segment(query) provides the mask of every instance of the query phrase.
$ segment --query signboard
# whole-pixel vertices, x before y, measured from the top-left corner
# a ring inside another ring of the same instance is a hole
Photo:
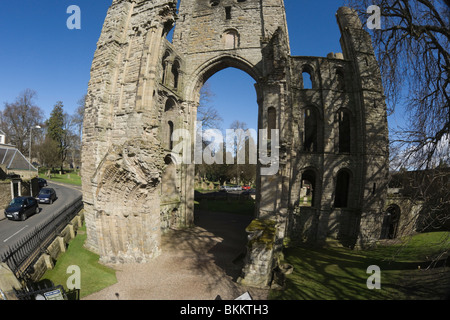
[[[60,289],[55,289],[57,290],[54,290],[47,292],[44,293],[44,296],[46,300],[65,300],[63,294]]]

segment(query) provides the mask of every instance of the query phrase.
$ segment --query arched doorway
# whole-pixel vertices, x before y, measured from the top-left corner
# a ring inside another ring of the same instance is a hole
[[[395,204],[392,204],[387,208],[384,219],[383,224],[382,234],[381,238],[384,239],[394,239],[398,237],[398,233],[399,227],[400,222],[401,210],[399,206]]]
[[[300,202],[300,206],[310,207],[314,207],[315,205],[315,196],[314,196],[316,192],[316,172],[310,169],[303,172],[301,180]]]
[[[210,117],[205,113],[212,107],[212,117],[216,111],[222,120],[219,127],[215,128],[208,125],[203,128],[203,147],[215,144],[214,151],[223,153],[223,164],[208,164],[204,161],[200,164],[196,164],[196,179],[202,179],[196,181],[196,194],[194,216],[195,225],[223,240],[215,246],[213,251],[218,265],[226,271],[235,280],[241,275],[247,244],[247,234],[245,229],[255,217],[256,203],[256,163],[250,163],[249,152],[249,137],[245,135],[243,140],[239,140],[233,149],[232,153],[241,148],[245,148],[245,164],[238,164],[236,153],[227,158],[228,130],[242,129],[257,134],[259,109],[255,87],[255,80],[240,68],[233,63],[231,67],[219,68],[218,64],[203,73],[208,76],[200,90],[197,121],[202,121],[201,116]],[[217,136],[212,140],[207,130],[214,130],[222,133],[223,145],[217,140]],[[251,190],[219,190],[220,186],[232,187],[237,186],[248,186]],[[224,62],[220,67],[228,66]],[[271,125],[275,127],[274,118]],[[252,138],[257,141],[257,135]],[[205,93],[205,87],[209,92]]]

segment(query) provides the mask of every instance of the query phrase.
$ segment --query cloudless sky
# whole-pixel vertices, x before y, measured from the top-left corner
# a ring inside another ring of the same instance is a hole
[[[27,88],[37,91],[36,103],[44,112],[44,118],[48,118],[53,107],[57,101],[62,101],[66,112],[72,114],[77,106],[77,102],[87,91],[92,61],[103,23],[112,0],[17,0],[11,1],[1,0],[0,5],[0,106],[2,110],[4,102],[13,102],[20,92]],[[335,15],[338,8],[344,4],[344,0],[285,0],[291,50],[293,56],[319,56],[324,57],[331,52],[342,52],[339,42],[340,34]],[[253,79],[240,70],[229,68],[214,75],[209,81],[214,95],[213,104],[224,119],[223,129],[229,128],[232,121],[237,120],[246,122],[250,128],[257,129],[257,105]],[[70,15],[66,11],[70,5],[78,5],[81,10],[81,30],[69,30],[65,24]]]

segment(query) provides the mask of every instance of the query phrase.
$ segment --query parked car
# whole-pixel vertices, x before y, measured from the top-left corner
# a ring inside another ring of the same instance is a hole
[[[234,191],[241,191],[242,189],[242,187],[240,186],[221,186],[219,191],[223,191],[227,192]]]
[[[32,197],[15,197],[10,203],[4,212],[5,216],[10,220],[21,220],[23,221],[30,216],[34,214],[39,214],[39,207],[38,203],[36,199]]]
[[[58,199],[57,198],[56,191],[52,188],[42,188],[39,193],[36,199],[39,203],[45,203],[52,204],[54,200]]]
[[[46,180],[42,178],[38,178],[38,182],[39,188],[42,188],[47,186],[48,185]]]

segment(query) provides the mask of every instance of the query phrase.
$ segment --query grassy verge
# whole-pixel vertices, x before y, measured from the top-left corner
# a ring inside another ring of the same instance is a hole
[[[285,250],[285,262],[294,266],[294,272],[286,277],[286,288],[282,291],[271,291],[271,299],[292,300],[401,300],[424,299],[442,299],[449,293],[450,285],[450,266],[426,269],[439,252],[450,249],[449,233],[437,232],[417,235],[396,245],[380,245],[373,250],[357,251],[339,247],[313,248],[292,248]],[[367,280],[372,275],[367,273],[367,268],[372,265],[378,265],[381,270],[381,289],[370,290],[367,286]]]
[[[66,283],[71,274],[67,272],[67,268],[72,265],[79,266],[81,271],[81,283],[80,298],[96,292],[117,282],[114,270],[98,263],[99,256],[85,249],[83,246],[87,236],[86,235],[85,226],[79,230],[77,235],[70,243],[65,253],[61,254],[56,262],[54,269],[47,271],[41,279],[41,281],[50,280],[56,285],[63,285],[66,290]]]
[[[76,173],[67,173],[59,175],[60,174],[54,174],[56,173],[51,174],[51,178],[49,178],[44,174],[40,173],[38,177],[43,178],[49,181],[59,182],[81,186],[81,177]]]

